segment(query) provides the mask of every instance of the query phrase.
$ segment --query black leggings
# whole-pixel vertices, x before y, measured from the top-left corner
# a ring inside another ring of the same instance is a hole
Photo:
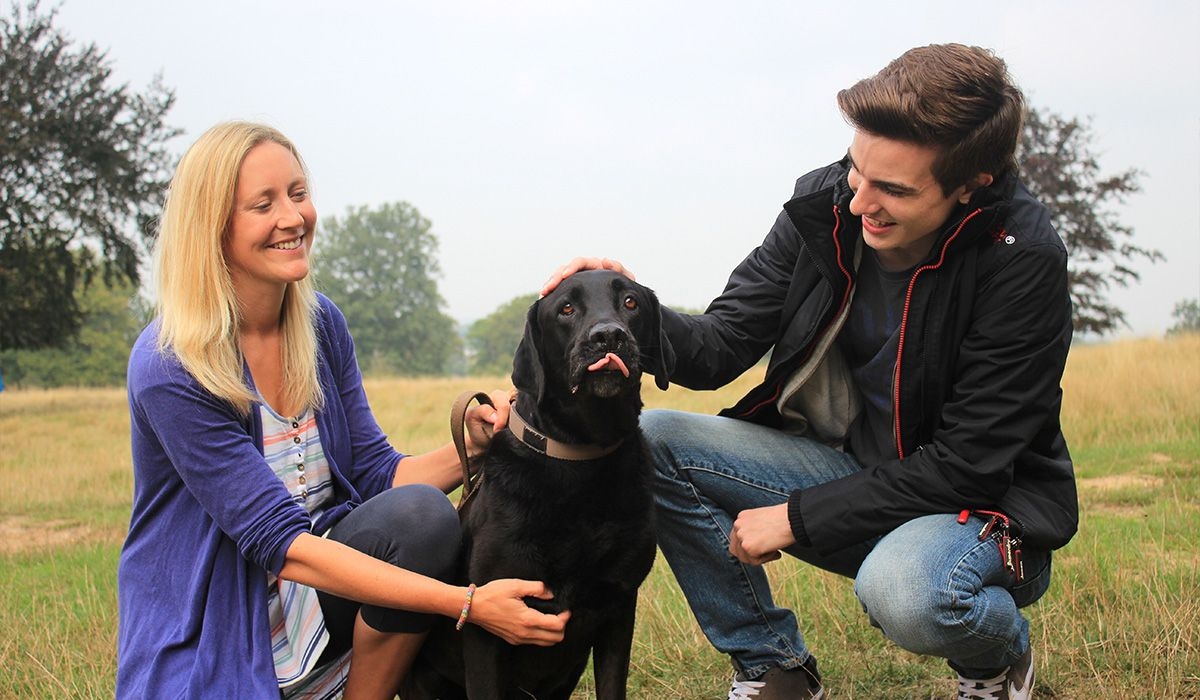
[[[328,538],[404,569],[449,582],[454,575],[461,539],[459,517],[446,495],[430,485],[407,485],[385,491],[354,509],[330,530]],[[365,622],[373,629],[388,633],[427,631],[434,619],[433,615],[364,604],[318,590],[320,604],[330,637],[323,659],[351,649],[356,616],[360,611]]]

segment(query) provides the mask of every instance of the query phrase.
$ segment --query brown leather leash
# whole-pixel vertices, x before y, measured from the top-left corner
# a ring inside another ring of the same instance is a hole
[[[495,406],[488,394],[483,392],[465,391],[457,397],[451,408],[450,423],[452,438],[459,458],[463,473],[462,493],[457,507],[460,512],[483,481],[482,458],[476,458],[475,462],[480,464],[480,468],[473,472],[471,458],[467,455],[464,430],[466,415],[472,401],[477,401],[481,405]],[[484,425],[482,429],[484,433],[476,442],[481,442],[491,434],[491,425]]]

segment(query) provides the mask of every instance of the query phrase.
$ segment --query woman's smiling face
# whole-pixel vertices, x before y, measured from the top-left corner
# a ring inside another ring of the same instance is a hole
[[[316,216],[304,170],[294,155],[285,146],[267,140],[248,151],[239,169],[232,213],[224,244],[224,254],[234,286],[240,298],[249,293],[263,293],[271,289],[280,290],[286,283],[303,279],[309,272],[309,252],[311,248]]]

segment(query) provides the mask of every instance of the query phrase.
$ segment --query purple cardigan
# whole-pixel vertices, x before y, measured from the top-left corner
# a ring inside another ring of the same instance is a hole
[[[172,354],[156,350],[157,321],[144,330],[132,349],[128,372],[134,478],[132,517],[118,568],[119,608],[117,698],[179,697],[278,698],[267,613],[266,572],[279,573],[289,546],[299,534],[310,531],[309,518],[270,469],[261,453],[262,427],[256,409],[246,418],[199,386]],[[323,448],[334,476],[336,504],[314,528],[322,532],[357,505],[390,487],[401,454],[393,449],[369,409],[346,320],[330,299],[320,295],[317,327],[320,381],[327,405],[316,416]]]

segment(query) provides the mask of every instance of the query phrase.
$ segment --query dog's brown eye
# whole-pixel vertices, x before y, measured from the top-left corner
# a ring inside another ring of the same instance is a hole
[[[637,308],[638,304],[636,299],[631,295],[625,297],[624,302],[624,307],[628,310],[633,310]]]
[[[560,310],[560,315],[568,316],[575,314],[575,309],[573,305],[569,303],[564,303]]]

